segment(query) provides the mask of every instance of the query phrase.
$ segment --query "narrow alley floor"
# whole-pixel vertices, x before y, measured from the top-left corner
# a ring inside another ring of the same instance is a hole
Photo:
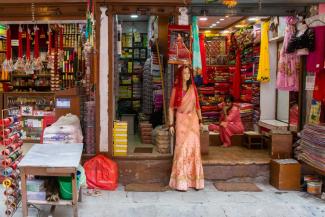
[[[165,192],[150,192],[146,193],[138,192],[125,192],[122,185],[115,191],[102,191],[102,196],[93,197],[83,195],[83,200],[79,205],[79,216],[82,217],[325,217],[325,201],[312,196],[304,192],[284,191],[279,191],[270,185],[258,184],[258,186],[264,191],[260,192],[222,192],[215,189],[212,182],[206,181],[206,185],[205,189],[200,191],[190,190],[187,192],[169,191]],[[56,209],[53,217],[68,217],[72,216],[72,207],[59,206]],[[40,216],[44,217],[49,215],[50,207],[42,206]],[[3,201],[0,205],[0,216],[4,216],[5,207]],[[30,207],[29,212],[29,216],[37,216],[36,210]],[[22,217],[22,210],[20,206],[17,211],[14,217]],[[3,192],[0,192],[0,201],[4,200]]]

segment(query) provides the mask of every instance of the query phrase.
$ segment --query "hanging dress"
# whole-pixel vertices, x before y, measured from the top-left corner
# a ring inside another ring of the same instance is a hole
[[[270,65],[269,54],[269,50],[268,43],[269,45],[268,33],[270,24],[268,20],[267,22],[263,22],[261,28],[261,38],[260,53],[258,71],[257,80],[261,82],[269,82],[270,80]]]
[[[295,17],[287,17],[287,25],[285,31],[283,45],[280,52],[280,58],[278,64],[277,83],[277,87],[279,90],[290,91],[298,91],[299,89],[299,75],[301,64],[300,56],[298,56],[296,51],[292,53],[287,53],[287,50],[288,44],[294,35],[296,31],[295,24],[296,26],[297,20]]]

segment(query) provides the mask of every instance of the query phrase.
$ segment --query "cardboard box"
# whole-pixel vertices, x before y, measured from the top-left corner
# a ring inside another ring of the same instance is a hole
[[[300,190],[301,167],[301,166],[298,161],[297,161],[293,159],[277,159],[275,160],[271,160],[270,169],[270,184],[280,190]]]

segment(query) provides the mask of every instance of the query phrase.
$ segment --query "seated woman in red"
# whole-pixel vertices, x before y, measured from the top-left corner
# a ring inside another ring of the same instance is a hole
[[[233,104],[234,99],[232,95],[227,95],[224,100],[224,102],[219,104],[218,106],[222,111],[220,122],[220,126],[213,124],[209,125],[209,130],[212,131],[218,131],[220,134],[220,138],[223,144],[223,147],[229,147],[231,144],[231,136],[234,134],[241,134],[244,132],[244,128],[241,120],[239,108]]]

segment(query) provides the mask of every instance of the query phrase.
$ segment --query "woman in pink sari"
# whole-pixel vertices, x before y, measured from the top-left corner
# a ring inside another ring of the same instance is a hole
[[[220,134],[220,138],[223,144],[223,147],[227,147],[231,146],[231,136],[234,134],[241,134],[244,132],[244,128],[241,119],[240,115],[240,111],[238,107],[233,105],[234,98],[230,95],[228,95],[227,97],[226,95],[224,102],[219,104],[218,107],[223,110],[222,111],[220,122],[220,126],[213,124],[209,125],[209,131],[218,131]]]
[[[178,71],[178,76],[173,89],[170,101],[169,112],[170,133],[174,135],[176,129],[176,142],[171,176],[169,186],[174,189],[181,191],[185,191],[189,188],[194,188],[197,190],[204,188],[204,180],[200,149],[200,125],[202,120],[197,91],[194,83],[192,71],[189,66],[181,66]],[[174,115],[176,111],[176,124],[174,129]]]

